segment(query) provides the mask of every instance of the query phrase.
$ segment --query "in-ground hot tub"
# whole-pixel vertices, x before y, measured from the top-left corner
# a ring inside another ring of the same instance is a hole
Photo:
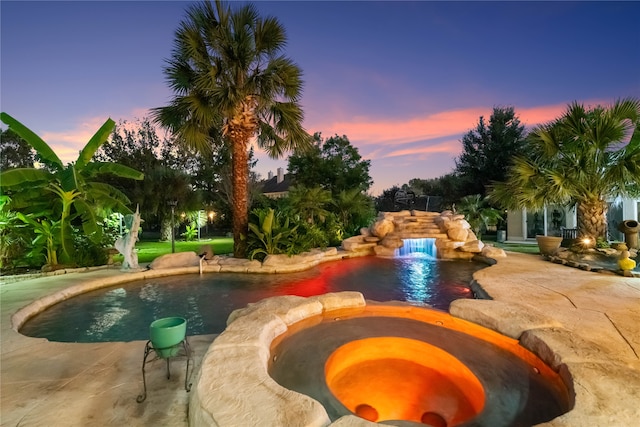
[[[483,411],[486,398],[482,384],[469,368],[450,354],[436,346],[419,340],[386,336],[355,340],[342,345],[330,355],[325,364],[325,378],[328,389],[348,410],[369,421],[400,420],[414,421],[436,426],[457,425],[472,419]]]
[[[472,426],[529,426],[550,420],[569,410],[573,402],[566,386],[560,376],[515,340],[436,310],[395,303],[384,304],[366,303],[359,293],[347,292],[307,298],[280,297],[262,301],[232,315],[228,329],[216,339],[203,359],[201,374],[190,405],[190,425],[211,422],[217,426],[250,425],[324,426],[346,422],[351,426],[366,425],[372,421],[389,425]]]

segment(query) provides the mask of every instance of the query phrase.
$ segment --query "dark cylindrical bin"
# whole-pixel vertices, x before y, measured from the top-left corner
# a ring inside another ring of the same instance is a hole
[[[501,243],[505,242],[506,238],[506,230],[497,230],[497,236],[496,238],[497,242]]]
[[[638,234],[640,231],[640,223],[635,220],[624,220],[618,225],[618,230],[625,234],[625,243],[629,249],[634,248],[639,248],[638,241]]]

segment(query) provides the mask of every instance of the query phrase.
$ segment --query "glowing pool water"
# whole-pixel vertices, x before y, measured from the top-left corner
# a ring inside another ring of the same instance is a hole
[[[330,355],[325,364],[325,379],[330,392],[349,410],[362,418],[372,421],[404,420],[442,425],[455,425],[468,421],[482,412],[485,404],[485,392],[481,383],[469,368],[449,353],[433,345],[420,340],[385,336],[355,340],[342,345]]]
[[[469,285],[473,272],[487,266],[480,263],[445,261],[421,258],[409,258],[391,259],[367,257],[326,263],[304,272],[283,274],[252,274],[222,273],[181,275],[140,280],[81,294],[62,301],[28,320],[19,331],[25,335],[65,342],[92,342],[146,340],[148,335],[148,325],[156,319],[178,315],[187,319],[187,336],[220,333],[225,328],[228,315],[234,310],[268,297],[283,295],[309,296],[348,290],[362,292],[368,299],[411,301],[447,310],[451,300],[474,297]]]

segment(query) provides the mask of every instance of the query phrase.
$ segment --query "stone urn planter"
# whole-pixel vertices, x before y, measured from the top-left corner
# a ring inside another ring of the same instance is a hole
[[[638,240],[638,236],[640,231],[640,223],[635,220],[626,220],[619,223],[618,230],[625,234],[625,240],[626,244],[629,249],[635,248],[639,248]]]
[[[563,238],[556,236],[550,236],[536,235],[537,244],[542,255],[553,255],[560,247]]]

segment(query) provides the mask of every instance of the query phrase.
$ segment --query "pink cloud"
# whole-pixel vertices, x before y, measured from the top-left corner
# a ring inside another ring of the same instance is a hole
[[[128,115],[133,118],[137,118],[141,119],[145,117],[150,117],[151,109],[152,108],[139,107],[141,108],[136,108],[131,110],[131,113]],[[127,120],[131,120],[133,119],[129,119]]]
[[[99,116],[82,118],[80,121],[75,123],[71,129],[63,131],[43,131],[39,133],[33,129],[53,150],[63,163],[67,163],[76,161],[80,151],[87,143],[90,139],[109,117],[107,114]],[[139,118],[149,117],[149,108],[136,108],[126,113],[126,117],[124,120],[128,121],[129,126],[135,126],[135,120]],[[159,136],[163,137],[164,131],[160,127],[156,127]],[[117,122],[121,119],[113,115],[111,118]]]
[[[566,111],[569,105],[573,101],[569,101],[565,103],[528,108],[516,108],[516,112],[520,117],[522,123],[529,127],[531,127],[552,121],[562,116]],[[585,106],[585,108],[592,108],[597,105],[610,106],[614,103],[610,100],[594,99],[584,101],[578,100],[579,103]]]
[[[516,109],[516,113],[520,118],[521,122],[527,127],[531,127],[551,121],[561,116],[567,107],[567,103],[559,104],[527,108]]]
[[[357,141],[360,146],[372,144],[403,144],[422,140],[439,138],[462,133],[471,128],[480,115],[490,115],[491,110],[484,108],[470,108],[456,111],[448,111],[419,117],[409,118],[405,120],[380,120],[368,118],[356,118],[352,121],[336,121],[324,124],[311,124],[313,128],[323,131],[323,135],[347,135],[350,140]]]
[[[106,121],[107,117],[93,117],[87,118],[76,124],[74,128],[66,131],[42,131],[39,135],[53,150],[63,163],[69,163],[77,160],[79,152],[102,125]]]
[[[393,151],[381,157],[385,157],[414,156],[418,156],[418,159],[422,159],[430,155],[443,153],[455,155],[459,154],[461,149],[459,141],[453,140],[444,142],[433,145],[408,148]]]
[[[369,146],[372,150],[369,155],[377,157],[383,153],[383,146],[401,146],[413,143],[423,143],[441,138],[455,137],[458,142],[466,132],[474,128],[481,115],[488,119],[493,109],[481,107],[473,107],[464,109],[447,111],[423,116],[392,120],[371,118],[353,115],[353,120],[327,120],[323,123],[311,123],[309,127],[321,131],[325,137],[333,135],[346,135],[353,144],[361,148]],[[566,109],[566,103],[526,108],[515,107],[515,111],[524,125],[530,127],[553,120],[561,115]],[[407,149],[396,151],[394,155],[401,155],[415,153],[417,149]],[[454,142],[448,141],[446,152],[458,153],[460,149],[453,149]],[[421,148],[424,153],[436,151],[440,144]],[[391,153],[385,155],[391,156]]]

